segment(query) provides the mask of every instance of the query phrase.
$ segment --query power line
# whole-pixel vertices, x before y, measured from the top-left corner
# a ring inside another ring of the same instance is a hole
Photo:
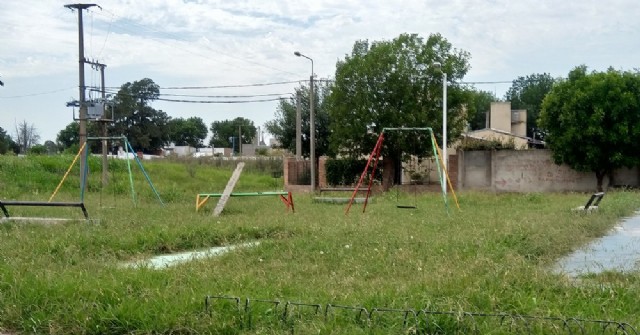
[[[201,98],[252,98],[256,97],[281,96],[290,94],[292,93],[272,93],[266,94],[244,95],[195,95],[173,94],[165,94],[161,93],[158,95],[163,96],[188,97]]]
[[[176,89],[206,89],[229,88],[233,88],[256,87],[267,86],[280,85],[298,83],[301,81],[299,79],[295,81],[269,82],[265,83],[245,84],[229,85],[205,86],[194,86],[172,87],[164,87],[159,89],[169,89],[167,90]]]
[[[14,98],[19,98],[36,96],[50,94],[56,93],[72,89],[76,88],[76,86],[72,87],[61,89],[50,91],[22,95],[14,96],[5,96],[7,97],[0,96],[0,99],[5,98],[3,99]]]
[[[483,81],[467,82],[463,81],[458,83],[465,84],[510,84],[513,82],[511,81]]]
[[[212,104],[229,104],[252,103],[263,102],[278,101],[283,98],[277,98],[266,99],[244,100],[229,100],[225,101],[217,100],[219,101],[209,100],[186,100],[174,99],[158,98],[154,100],[171,102],[188,103]]]
[[[217,53],[230,58],[248,63],[273,70],[284,73],[298,75],[295,73],[263,64],[238,57],[231,54],[227,53],[217,50],[215,50],[208,45],[203,46],[215,53]],[[167,36],[171,39],[187,43],[192,42],[181,37],[177,35],[153,29],[147,26],[145,26],[133,22],[129,24],[131,24],[145,29],[149,31]],[[208,56],[202,55],[191,51],[180,48],[182,50],[207,59],[210,60],[212,59]],[[119,16],[114,13],[107,10],[102,10],[109,13],[112,17],[116,17],[122,20],[126,20],[128,19]],[[248,70],[238,65],[226,63],[218,60],[215,62],[218,62],[239,68],[244,70]],[[155,38],[150,38],[162,44],[168,44],[159,39]],[[135,34],[137,31],[128,30]],[[119,24],[115,24],[121,27],[124,27]],[[122,29],[129,30],[124,28]]]

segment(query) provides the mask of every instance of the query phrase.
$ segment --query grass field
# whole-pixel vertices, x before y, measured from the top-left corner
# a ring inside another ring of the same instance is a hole
[[[72,222],[60,224],[0,223],[0,331],[30,334],[397,334],[417,333],[442,334],[469,333],[459,322],[466,312],[519,314],[537,316],[621,321],[640,327],[640,281],[636,274],[604,273],[575,280],[550,271],[556,260],[607,232],[616,222],[640,208],[640,195],[632,191],[608,192],[597,214],[579,215],[569,209],[585,203],[586,194],[495,194],[467,192],[458,195],[462,211],[444,209],[441,194],[420,194],[416,211],[396,209],[396,194],[381,194],[363,215],[358,205],[345,217],[343,205],[314,204],[310,195],[294,194],[296,213],[288,213],[277,197],[231,198],[221,217],[211,217],[213,202],[196,214],[195,193],[222,191],[234,168],[209,161],[156,161],[143,164],[166,205],[159,205],[137,166],[133,166],[137,204],[132,203],[126,162],[112,162],[110,185],[103,189],[99,186],[99,162],[92,160],[89,188],[85,197],[92,223]],[[47,201],[73,157],[0,157],[0,199]],[[258,241],[256,246],[241,248],[219,256],[189,262],[162,270],[126,268],[121,264],[157,255]],[[270,177],[275,165],[246,167],[236,191],[271,191],[281,189],[281,181]],[[406,325],[403,313],[383,312],[364,319],[360,307],[368,309],[450,311],[454,313]],[[28,216],[82,217],[78,209],[11,207],[12,215]],[[55,200],[77,201],[79,194],[77,166]],[[476,318],[479,333],[503,334],[516,333],[523,323],[500,328]],[[551,327],[531,330],[543,334],[564,330]],[[241,300],[211,298],[205,310],[205,296],[237,297]],[[245,311],[247,297],[251,302],[251,311]],[[328,303],[334,308],[325,318]]]

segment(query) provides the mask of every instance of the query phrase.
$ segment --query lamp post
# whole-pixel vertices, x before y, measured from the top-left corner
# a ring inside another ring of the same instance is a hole
[[[313,59],[295,50],[294,55],[299,57],[303,57],[311,61],[310,91],[310,156],[311,168],[310,172],[311,182],[311,187],[312,191],[315,191],[315,126],[314,103],[314,64]]]
[[[442,140],[443,164],[446,175],[448,171],[447,140],[447,75],[442,66],[439,62],[433,64],[434,68],[439,69],[442,74],[442,80],[443,90],[442,103]],[[447,193],[446,180],[446,176],[442,181],[442,185],[443,191],[446,196]]]

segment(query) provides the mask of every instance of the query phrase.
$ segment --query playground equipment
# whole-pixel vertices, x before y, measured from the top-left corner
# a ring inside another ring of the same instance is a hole
[[[83,201],[77,202],[52,202],[53,198],[60,188],[71,170],[73,166],[80,156],[85,148],[84,143],[75,157],[71,165],[68,169],[52,195],[47,202],[37,201],[24,201],[0,200],[0,208],[4,215],[2,221],[10,220],[13,221],[17,220],[26,221],[68,221],[73,219],[59,218],[35,217],[19,217],[11,216],[6,206],[36,207],[77,207],[82,210],[85,220],[89,220],[89,216]]]
[[[313,202],[318,203],[341,204],[348,203],[352,198],[348,197],[322,196],[313,197]],[[343,188],[338,187],[334,188],[319,188],[320,195],[324,192],[329,192],[333,193],[338,192],[353,192],[356,190],[353,188]],[[365,199],[364,197],[358,197],[353,199],[353,202],[358,203],[364,203]],[[366,192],[366,190],[359,190],[356,192]]]
[[[54,202],[53,200],[66,180],[73,167],[81,156],[87,149],[86,142],[81,147],[56,188],[49,198],[47,202],[39,201],[26,201],[0,200],[0,208],[5,216],[1,220],[47,221],[63,221],[71,219],[40,217],[20,217],[10,216],[7,206],[38,207],[76,207],[82,210],[84,218],[88,221],[89,217],[84,201],[84,191],[86,188],[86,183],[88,171],[88,164],[84,163],[85,169],[82,177],[80,197],[80,201],[74,202]],[[127,153],[130,150],[156,196],[162,205],[165,206],[160,196],[153,185],[149,177],[132,147],[125,137],[90,137],[86,140],[121,140],[127,149]],[[131,192],[134,205],[136,205],[136,199],[131,168],[128,158],[127,163],[129,174],[129,178],[131,186]]]
[[[255,192],[233,193],[233,189],[241,174],[244,166],[244,162],[240,162],[236,167],[223,192],[224,193],[201,193],[196,195],[196,212],[205,205],[209,198],[213,198],[217,197],[220,198],[213,212],[213,216],[219,216],[222,212],[226,203],[230,197],[244,197],[267,196],[279,196],[286,206],[287,210],[291,209],[295,213],[293,198],[291,192]]]
[[[428,127],[422,128],[411,128],[402,127],[398,128],[383,128],[373,149],[369,157],[364,170],[355,188],[351,198],[345,210],[345,214],[348,214],[361,185],[365,179],[366,176],[369,175],[369,181],[365,199],[363,203],[363,212],[365,212],[368,201],[370,195],[375,173],[382,149],[385,136],[385,132],[398,131],[410,131],[427,132],[430,136],[433,152],[438,169],[438,173],[442,190],[443,199],[446,210],[448,211],[448,200],[446,194],[447,183],[445,183],[445,177],[451,190],[458,209],[460,208],[447,172],[444,168],[441,153],[434,135],[432,129]]]
[[[163,207],[164,203],[159,194],[155,188],[150,178],[146,172],[141,162],[127,138],[123,136],[119,137],[88,137],[86,141],[97,140],[119,140],[123,143],[126,155],[128,156],[130,150],[132,156],[140,168],[155,195]],[[65,181],[69,173],[75,164],[78,158],[87,148],[86,142],[81,148],[57,187],[49,199],[49,202],[51,202]],[[80,190],[80,201],[84,202],[84,193],[86,188],[86,184],[88,172],[88,165],[86,161],[87,156],[85,153],[85,170],[81,179],[82,180]],[[126,157],[128,171],[131,191],[132,200],[135,206],[137,205],[130,160]]]

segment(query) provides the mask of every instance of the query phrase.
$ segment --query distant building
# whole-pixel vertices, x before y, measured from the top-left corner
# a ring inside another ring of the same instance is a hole
[[[461,135],[465,137],[482,140],[497,140],[505,143],[513,141],[516,149],[525,149],[533,147],[539,147],[544,146],[544,142],[526,136],[527,122],[527,110],[511,110],[511,102],[492,102],[490,109],[486,116],[486,128],[472,131],[467,131]]]

